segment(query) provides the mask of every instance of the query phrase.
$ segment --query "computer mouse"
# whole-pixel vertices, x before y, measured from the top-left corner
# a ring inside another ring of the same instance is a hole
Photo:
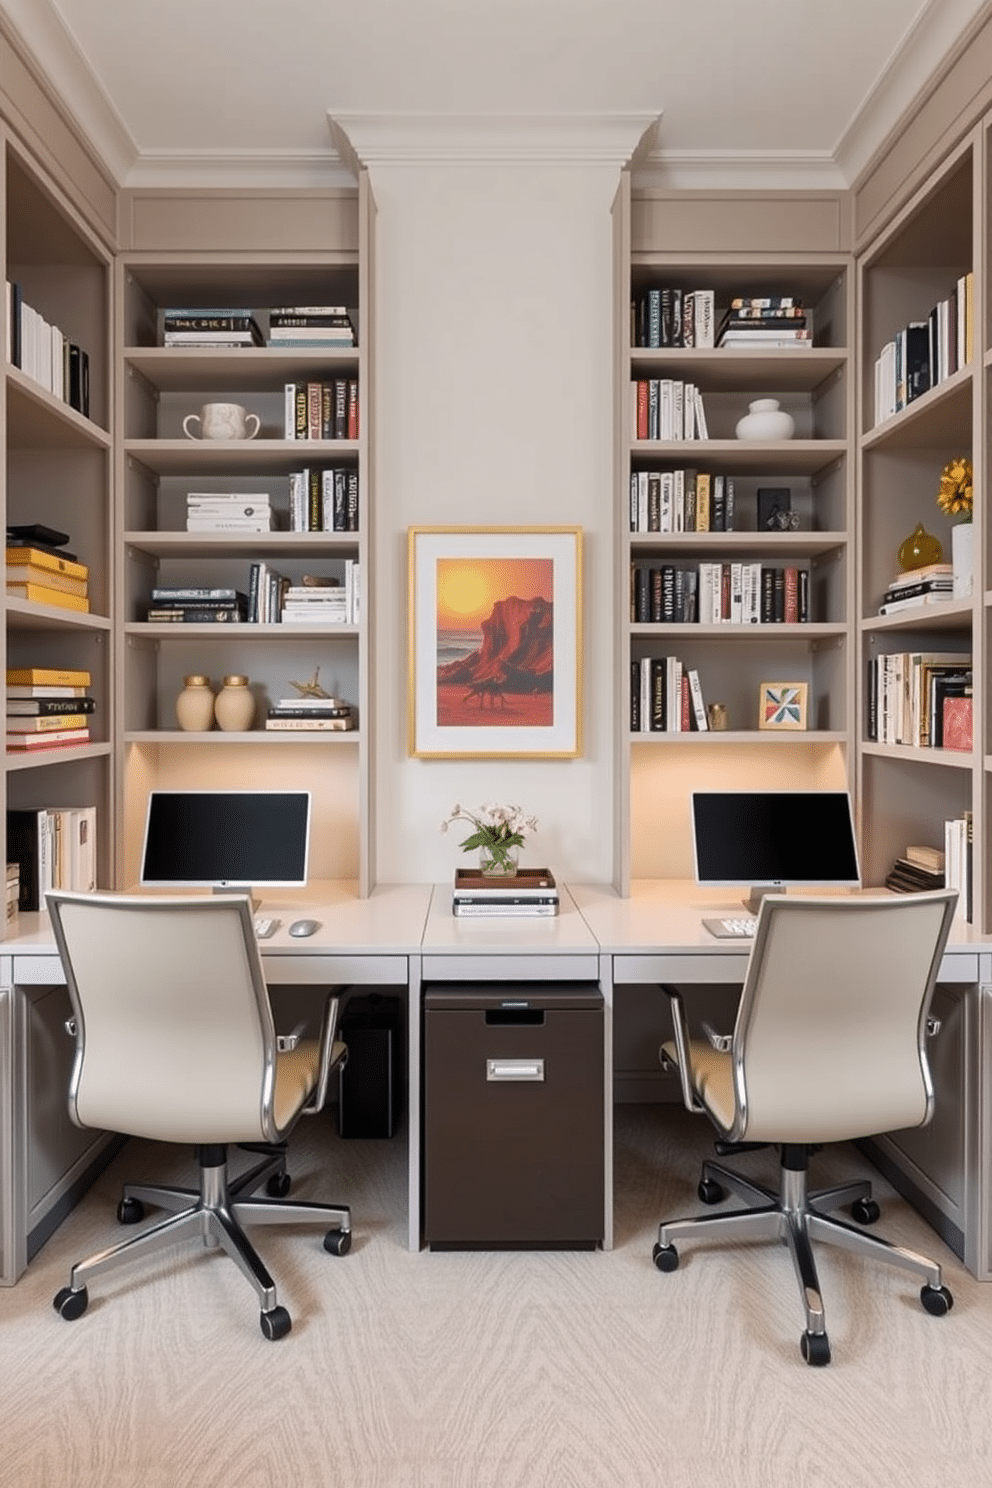
[[[293,922],[290,926],[288,932],[290,936],[299,937],[307,937],[311,935],[320,928],[320,922],[313,919],[305,918]]]

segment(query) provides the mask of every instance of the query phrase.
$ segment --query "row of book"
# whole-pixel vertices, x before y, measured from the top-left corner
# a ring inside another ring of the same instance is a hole
[[[973,275],[970,271],[957,279],[952,293],[932,307],[926,319],[910,322],[882,347],[874,368],[875,423],[879,424],[971,362],[973,353]]]
[[[293,532],[357,532],[359,524],[359,479],[357,466],[320,468],[314,467],[291,472],[288,478],[288,527]],[[278,522],[271,495],[267,493],[189,491],[186,498],[186,530],[190,532],[231,532],[262,533],[274,530]]]
[[[881,654],[868,660],[866,699],[866,737],[871,742],[920,748],[940,748],[971,751],[973,740],[972,656],[966,653],[919,651]]]
[[[185,306],[167,307],[163,312],[163,345],[177,347],[209,347],[268,346],[282,348],[330,348],[353,347],[356,343],[354,327],[347,307],[338,305],[273,306],[267,313],[268,332],[267,338],[251,306],[193,307]]]
[[[694,566],[633,564],[631,591],[631,619],[633,623],[718,624],[796,624],[809,622],[809,570],[793,565],[780,566],[735,560],[723,562],[700,562]]]
[[[34,546],[10,546],[6,546],[6,592],[10,596],[35,603],[42,603],[85,613],[89,612],[89,568],[67,554]]]
[[[708,349],[714,347],[715,295],[712,289],[689,290],[674,286],[651,286],[631,301],[631,344],[639,348],[693,348]]]
[[[310,440],[359,439],[359,384],[357,378],[337,378],[329,380],[284,383],[284,437],[289,440]]]
[[[250,563],[247,591],[228,586],[158,586],[152,589],[145,616],[148,623],[211,623],[222,624],[253,623],[356,624],[359,610],[359,563],[348,558],[344,562],[344,577],[307,575],[297,584],[262,559]]]
[[[560,912],[560,896],[554,876],[548,868],[523,868],[507,878],[491,877],[470,869],[457,869],[455,873],[451,913],[457,917],[554,917]]]
[[[95,700],[90,694],[91,672],[81,669],[29,668],[8,668],[6,676],[6,748],[8,752],[24,753],[53,748],[65,748],[84,744],[90,740],[90,718],[95,709]]]
[[[708,430],[701,392],[695,384],[675,379],[663,378],[659,379],[635,379],[633,405],[634,414],[633,437],[638,440],[690,441],[708,439]]]
[[[630,664],[630,702],[629,723],[630,733],[683,733],[708,731],[708,716],[697,669],[686,667],[679,658],[672,656],[651,656],[632,660]]]
[[[959,895],[958,913],[969,924],[972,919],[972,887],[973,819],[971,811],[964,811],[962,816],[945,820],[943,831],[943,849],[926,844],[908,845],[901,856],[895,859],[885,881],[886,887],[897,893],[927,892],[946,887],[956,889]]]
[[[91,892],[97,887],[97,815],[95,805],[10,809],[7,813],[7,863],[18,866],[18,907],[27,913],[44,907],[44,893],[51,888]]]
[[[7,361],[48,391],[85,416],[89,416],[90,402],[89,355],[83,348],[70,340],[58,326],[50,322],[24,299],[21,286],[15,281],[6,280]]]
[[[295,732],[337,732],[352,731],[355,727],[353,708],[339,698],[299,696],[280,699],[267,710],[265,725],[266,731]]]
[[[878,614],[884,615],[901,612],[909,608],[926,607],[953,599],[953,565],[944,563],[935,563],[913,570],[899,572],[884,591]]]
[[[725,532],[734,530],[734,477],[689,469],[670,470],[634,470],[630,477],[630,531],[636,533]]]

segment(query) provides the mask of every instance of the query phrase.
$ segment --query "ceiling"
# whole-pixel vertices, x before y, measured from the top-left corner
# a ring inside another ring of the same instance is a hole
[[[39,63],[119,184],[222,183],[246,178],[314,185],[343,175],[327,119],[386,122],[399,134],[427,115],[453,135],[478,116],[662,118],[647,163],[676,185],[850,185],[923,85],[992,7],[992,0],[291,0],[124,0],[0,0],[0,22]]]

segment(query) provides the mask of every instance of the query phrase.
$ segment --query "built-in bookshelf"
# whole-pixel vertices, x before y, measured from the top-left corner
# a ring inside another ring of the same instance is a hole
[[[988,634],[983,496],[987,475],[984,435],[988,337],[982,334],[985,274],[976,256],[987,186],[980,180],[976,138],[969,135],[908,199],[858,258],[861,315],[861,395],[858,424],[860,563],[858,581],[859,647],[858,786],[865,881],[881,884],[909,842],[944,850],[946,821],[969,819],[975,842],[987,841],[990,777],[986,767],[987,709],[982,700]],[[904,734],[895,743],[879,737],[872,715],[872,682],[881,670],[901,667],[911,677],[914,657],[960,656],[962,670],[974,666],[973,747],[942,748]],[[959,455],[973,461],[975,473],[975,566],[973,595],[952,594],[940,602],[879,614],[882,597],[899,568],[898,548],[919,523],[941,543],[946,562],[952,558],[952,520],[936,504],[942,468]],[[966,302],[954,336],[959,348],[952,368],[925,370],[921,392],[885,405],[875,372],[877,362],[906,326],[930,323],[934,307],[948,302],[955,307],[963,285]],[[987,932],[990,927],[989,878],[982,851],[972,854],[970,907],[975,925]]]
[[[251,781],[258,786],[306,785],[315,793],[310,877],[352,879],[367,893],[371,879],[368,845],[368,719],[369,469],[368,448],[370,369],[366,246],[371,205],[364,180],[358,191],[326,193],[324,231],[312,247],[273,252],[266,245],[271,238],[285,243],[294,201],[256,201],[248,234],[242,217],[219,221],[211,251],[163,252],[150,243],[120,256],[118,270],[121,447],[119,584],[122,597],[122,736],[125,802],[125,878],[135,873],[147,789],[179,782],[185,789]],[[344,305],[356,329],[356,345],[315,347],[275,345],[163,346],[163,312],[170,307],[246,307],[267,341],[272,306]],[[284,622],[278,605],[250,609],[266,619],[158,623],[147,618],[154,588],[232,589],[247,596],[260,570],[274,577],[277,592],[311,577],[349,587],[348,619]],[[256,706],[253,724],[243,731],[186,732],[178,726],[174,704],[188,674],[205,675],[216,692],[227,675],[247,676]],[[349,732],[265,729],[268,709],[316,678],[325,692],[349,705],[357,726]],[[312,431],[319,437],[297,438],[289,417],[290,389],[351,389],[351,422]],[[191,492],[203,503],[224,494],[266,512],[262,530],[242,530],[226,519],[215,531],[186,521]],[[183,421],[214,401],[245,407],[255,438],[189,438]],[[352,520],[341,527],[333,519],[334,471],[351,491]],[[307,216],[300,242],[316,237]],[[326,521],[319,507],[323,477]],[[186,198],[191,223],[197,205]]]
[[[822,232],[809,232],[809,251],[777,252],[760,225],[767,202],[727,198],[716,243],[703,230],[691,252],[668,243],[687,238],[679,207],[650,191],[631,194],[624,180],[616,205],[618,368],[616,488],[618,564],[616,884],[626,894],[632,877],[692,877],[688,793],[695,785],[848,783],[853,735],[853,367],[854,299],[850,255],[822,250]],[[792,299],[812,329],[811,344],[765,344],[752,337],[730,345],[685,344],[686,336],[646,335],[644,305],[653,291],[706,313],[705,343],[716,339],[733,300]],[[665,727],[656,707],[653,728],[631,704],[647,667],[660,674],[673,657],[697,685],[697,707],[682,705],[682,728]],[[692,390],[704,417],[682,422],[682,438],[648,438],[637,407],[654,384]],[[806,698],[802,729],[768,729],[759,723],[759,695],[763,683],[796,683]],[[753,401],[773,397],[795,423],[791,439],[738,439],[735,428]],[[677,517],[655,521],[653,491],[645,498],[645,483],[675,479]],[[665,605],[666,574],[694,595],[687,610]],[[776,584],[784,594],[786,578],[803,602],[786,612],[774,599]],[[791,241],[802,240],[805,225],[800,207]],[[700,472],[705,476],[705,516],[698,509]],[[709,727],[708,709],[715,703],[720,728]]]
[[[113,581],[111,346],[112,254],[73,204],[11,135],[3,134],[2,233],[6,283],[3,396],[4,458],[0,484],[5,524],[25,527],[36,523],[65,535],[86,576],[87,609],[39,601],[29,592],[5,594],[4,670],[31,668],[86,674],[93,710],[87,717],[88,740],[34,749],[6,749],[3,779],[4,820],[8,811],[85,809],[96,826],[95,878],[102,886],[114,882],[116,825],[113,764],[114,674],[113,663],[114,590]],[[85,358],[89,394],[84,400],[79,376]]]

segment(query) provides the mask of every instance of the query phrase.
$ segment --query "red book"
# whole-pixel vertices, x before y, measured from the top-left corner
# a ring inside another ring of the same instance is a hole
[[[636,403],[635,408],[636,417],[635,430],[635,437],[639,440],[648,439],[648,384],[646,380],[637,380],[635,384]]]
[[[347,413],[346,418],[347,438],[351,440],[357,440],[359,436],[359,385],[357,379],[349,379],[347,389]]]
[[[689,680],[687,672],[683,671],[681,679],[680,714],[680,731],[687,733],[691,730],[691,698]]]
[[[962,751],[971,751],[973,744],[973,699],[969,695],[944,698],[942,717],[942,740],[944,748]]]

